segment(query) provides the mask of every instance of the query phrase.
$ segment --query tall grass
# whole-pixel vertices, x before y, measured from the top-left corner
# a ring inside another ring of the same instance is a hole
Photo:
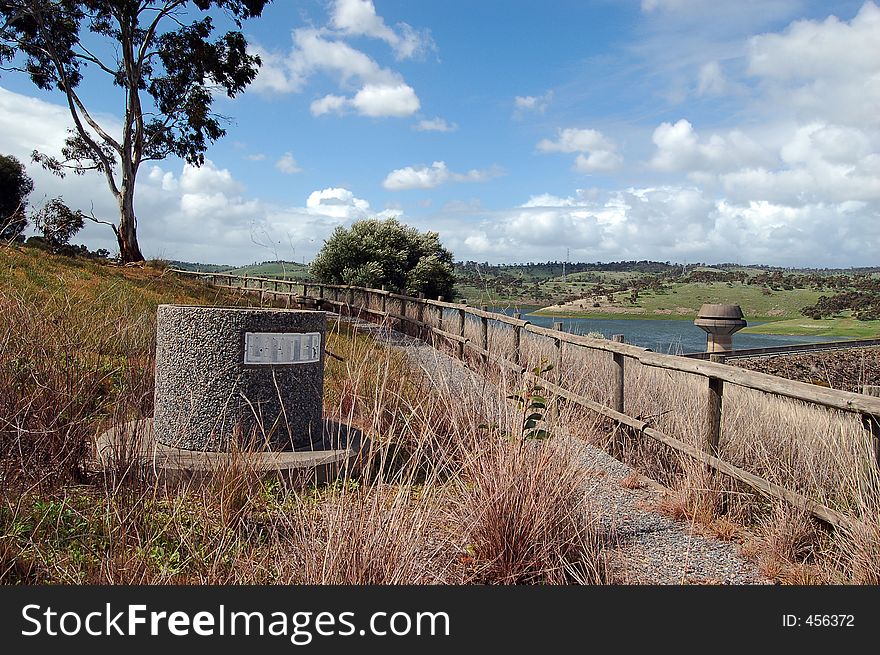
[[[220,296],[203,288],[173,284],[159,272],[133,272],[137,279],[107,280],[118,272],[73,267],[77,283],[57,257],[49,262],[63,280],[48,279],[25,261],[10,255],[12,275],[0,281],[0,553],[0,583],[218,584],[249,583],[393,584],[548,582],[602,582],[601,546],[574,470],[545,445],[525,451],[504,434],[516,434],[504,391],[440,385],[415,368],[400,351],[337,324],[328,333],[324,416],[361,429],[368,440],[358,477],[331,482],[270,478],[260,474],[245,456],[229,458],[205,479],[158,478],[139,456],[142,421],[152,415],[155,305],[162,301],[229,304],[254,302],[254,297]],[[502,519],[532,527],[517,538],[521,560],[511,557],[503,540],[486,538]],[[499,507],[516,508],[517,512],[476,515],[468,494],[503,494]],[[95,438],[110,429],[124,436],[112,457],[97,460]],[[501,426],[499,433],[485,430],[488,424]]]
[[[625,445],[620,458],[671,489],[661,508],[676,517],[696,522],[715,534],[740,539],[751,534],[751,553],[761,552],[760,560],[775,562],[765,569],[783,582],[876,583],[880,578],[880,474],[874,458],[871,437],[855,414],[841,412],[728,384],[725,388],[720,457],[744,469],[804,495],[857,520],[853,528],[830,531],[799,510],[767,500],[749,488],[717,474],[708,474],[705,467],[649,438],[635,436],[590,411],[573,407],[563,400],[572,430],[610,452],[612,440]],[[651,367],[627,359],[625,374],[625,411],[669,435],[704,449],[707,392],[704,378]],[[522,333],[523,365],[530,368],[549,360],[557,365],[554,375],[569,390],[610,407],[613,375],[611,354],[565,344],[558,350],[549,338]],[[490,328],[489,341],[492,352],[506,355],[512,351],[512,331],[502,327]],[[811,548],[788,549],[766,528],[785,524],[787,533],[804,535]],[[491,364],[486,373],[501,381],[507,376]],[[471,338],[479,339],[476,321],[467,326]],[[471,366],[480,366],[479,358],[471,357]],[[779,552],[770,558],[767,551]]]

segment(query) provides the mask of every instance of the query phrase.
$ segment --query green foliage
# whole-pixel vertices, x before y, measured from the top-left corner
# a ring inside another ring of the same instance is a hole
[[[532,372],[536,379],[528,381],[524,389],[516,394],[509,395],[508,398],[516,401],[522,407],[522,424],[520,438],[524,440],[547,440],[551,435],[550,431],[540,426],[544,423],[547,406],[547,399],[542,393],[544,389],[539,383],[541,376],[554,368],[552,364],[543,362],[539,366],[534,368]]]
[[[421,292],[431,299],[441,296],[448,300],[453,298],[454,271],[451,253],[440,244],[437,232],[422,233],[393,219],[368,219],[355,222],[350,228],[338,227],[315,258],[310,271],[319,282],[379,288],[384,285],[388,290],[415,295]]]
[[[863,290],[842,292],[833,296],[820,296],[816,304],[802,308],[801,313],[810,318],[817,320],[833,317],[843,312],[851,312],[856,320],[867,321],[880,319],[880,281],[869,279],[861,285]]]
[[[33,181],[27,174],[24,167],[18,159],[10,155],[0,155],[0,241],[10,241],[16,239],[24,230],[27,225],[25,213],[27,205],[27,198],[33,189]]]
[[[34,216],[35,227],[41,231],[46,241],[52,249],[56,251],[69,244],[70,238],[84,227],[85,215],[79,210],[73,211],[66,205],[61,197],[56,197],[47,202]]]

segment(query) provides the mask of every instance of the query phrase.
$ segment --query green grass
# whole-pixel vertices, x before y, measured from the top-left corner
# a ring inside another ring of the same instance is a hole
[[[300,263],[290,262],[269,262],[267,263],[250,265],[242,267],[234,268],[225,272],[236,275],[244,275],[285,279],[309,279],[309,266]]]
[[[743,332],[753,333],[814,336],[818,337],[831,336],[846,337],[855,339],[880,338],[880,320],[868,321],[859,321],[850,317],[841,317],[829,319],[815,320],[804,317],[794,319],[767,323],[757,326],[744,328]]]

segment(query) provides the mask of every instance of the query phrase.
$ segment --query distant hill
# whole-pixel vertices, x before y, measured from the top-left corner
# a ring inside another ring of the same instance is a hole
[[[234,267],[228,265],[210,264],[187,262],[175,260],[171,260],[167,262],[169,266],[183,270],[205,272],[225,272],[230,270]]]
[[[279,260],[274,261],[267,261],[240,267],[229,268],[226,272],[238,275],[249,275],[285,279],[307,280],[311,278],[308,265],[294,262]]]
[[[224,272],[239,275],[246,275],[268,277],[283,279],[309,279],[308,266],[301,263],[279,260],[274,260],[240,266],[174,261],[169,262],[170,266],[184,270],[207,272]]]

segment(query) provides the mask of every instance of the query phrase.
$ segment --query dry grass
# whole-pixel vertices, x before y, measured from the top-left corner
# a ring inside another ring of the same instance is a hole
[[[158,302],[252,303],[256,297],[223,296],[198,285],[178,284],[152,269],[108,273],[50,258],[43,270],[24,256],[2,253],[5,276],[0,284],[0,583],[218,584],[253,583],[606,583],[602,535],[589,508],[583,506],[584,475],[552,442],[519,444],[521,418],[504,395],[519,390],[519,382],[493,370],[496,387],[456,388],[445,379],[416,374],[400,353],[340,326],[328,334],[328,348],[337,356],[326,361],[325,414],[362,430],[372,441],[360,478],[327,486],[285,484],[261,479],[241,458],[207,482],[165,485],[136,463],[134,444],[123,444],[108,471],[95,471],[92,446],[96,434],[152,415],[155,306]],[[610,449],[612,439],[622,446],[621,459],[673,490],[663,509],[719,537],[740,541],[766,574],[784,583],[880,583],[880,476],[873,462],[868,437],[856,417],[726,385],[720,457],[858,519],[852,531],[829,531],[788,507],[782,507],[679,456],[664,445],[623,431],[614,434],[608,420],[551,397],[545,424]],[[685,375],[626,364],[626,411],[677,438],[702,448],[705,402],[704,381]],[[565,345],[558,353],[549,340],[524,334],[523,345],[529,369],[549,360],[558,366],[547,375],[577,393],[608,405],[612,381],[610,355]],[[510,353],[512,331],[494,328],[489,335],[493,352]],[[467,322],[466,335],[478,342],[479,323]]]
[[[462,491],[454,507],[455,524],[460,527],[467,552],[473,559],[471,575],[475,581],[502,584],[539,583],[560,584],[602,584],[610,580],[602,553],[603,537],[584,501],[585,495],[572,492],[586,487],[588,473],[565,453],[558,450],[552,442],[516,441],[497,439],[486,443],[467,468],[465,479],[471,481]]]
[[[872,451],[871,439],[857,416],[730,385],[725,385],[720,457],[744,469],[811,498],[859,521],[853,530],[816,530],[813,520],[790,508],[782,523],[778,507],[749,488],[717,474],[710,475],[705,468],[648,437],[639,438],[587,410],[564,409],[573,425],[580,419],[583,436],[611,453],[613,441],[624,447],[616,455],[642,473],[672,490],[659,507],[671,516],[695,523],[703,531],[720,538],[742,541],[752,534],[752,546],[745,548],[771,577],[786,583],[878,583],[880,577],[880,475]],[[685,442],[704,449],[706,390],[704,378],[647,367],[627,359],[625,378],[626,412]],[[557,363],[557,374],[567,389],[606,405],[611,405],[612,363],[610,354],[567,345],[558,352],[550,339],[524,333],[522,340],[526,366],[533,367],[546,358]],[[512,352],[511,330],[502,328],[490,332],[490,342],[497,353]],[[801,543],[793,536],[799,534],[812,548],[808,557],[785,544]],[[767,527],[778,524],[782,533],[774,536]]]
[[[26,257],[4,252],[2,265],[12,273],[0,283],[0,505],[0,583],[151,584],[421,584],[513,581],[511,575],[481,575],[507,556],[503,542],[485,543],[477,557],[467,556],[467,545],[481,523],[463,512],[462,499],[467,493],[494,488],[500,453],[482,424],[511,425],[503,394],[474,391],[466,395],[415,373],[400,352],[338,326],[329,331],[325,392],[325,416],[361,429],[370,440],[359,477],[325,485],[306,480],[282,481],[260,477],[245,457],[231,457],[207,479],[179,482],[158,479],[137,459],[139,433],[123,428],[152,414],[155,306],[159,302],[239,304],[255,302],[255,297],[219,296],[200,287],[178,286],[154,270],[104,272],[90,265],[65,267],[58,257],[48,262],[57,275],[46,279]],[[506,502],[521,509],[515,518],[522,525],[544,526],[521,535],[518,547],[525,553],[538,553],[518,576],[518,582],[601,582],[601,547],[586,522],[578,480],[537,450],[529,456],[544,462],[536,471],[506,459]],[[128,435],[103,471],[95,466],[94,438],[110,428]],[[543,507],[542,497],[560,505],[555,516]]]

